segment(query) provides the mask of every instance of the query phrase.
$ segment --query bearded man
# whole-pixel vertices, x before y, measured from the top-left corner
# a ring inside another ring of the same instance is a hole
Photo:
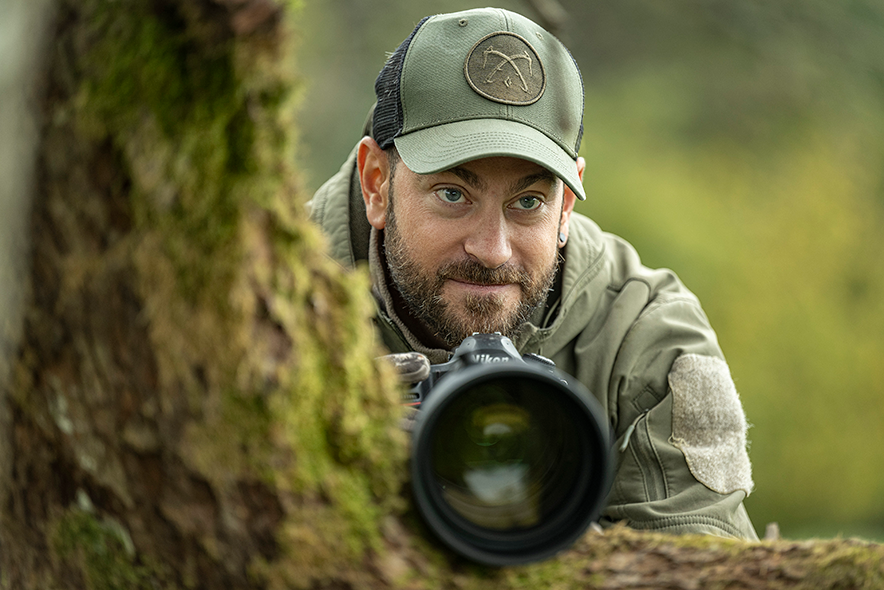
[[[621,521],[634,528],[758,539],[742,502],[753,488],[746,446],[746,420],[726,362],[698,300],[671,271],[646,269],[629,243],[603,231],[587,217],[574,212],[575,201],[586,199],[582,181],[585,162],[578,154],[583,128],[583,83],[576,61],[556,38],[529,19],[508,11],[486,8],[424,18],[387,61],[376,82],[377,101],[360,140],[339,172],[319,189],[311,203],[311,214],[330,239],[332,255],[346,265],[369,264],[380,336],[408,381],[426,374],[427,366],[447,361],[453,349],[469,334],[498,332],[512,339],[520,353],[542,354],[586,386],[604,408],[619,454],[613,485],[600,523],[604,526]]]

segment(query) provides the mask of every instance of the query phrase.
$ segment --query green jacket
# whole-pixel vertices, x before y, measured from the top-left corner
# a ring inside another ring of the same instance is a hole
[[[587,217],[573,213],[560,278],[544,309],[539,310],[514,341],[521,353],[537,353],[552,359],[559,368],[576,377],[597,397],[609,418],[619,459],[608,505],[601,518],[603,526],[623,520],[630,527],[655,531],[705,533],[753,540],[758,538],[742,502],[752,489],[751,470],[746,450],[746,422],[742,407],[715,335],[696,297],[669,271],[645,268],[634,249],[624,240],[604,232]],[[355,149],[339,172],[320,188],[311,202],[311,215],[330,240],[331,255],[346,266],[369,262],[378,306],[377,323],[383,342],[393,353],[414,350],[426,353],[434,364],[447,360],[449,352],[425,349],[392,314],[371,227],[367,223],[355,166]]]

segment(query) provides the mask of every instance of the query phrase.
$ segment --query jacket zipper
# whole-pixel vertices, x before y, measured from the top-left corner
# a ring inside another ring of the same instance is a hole
[[[659,500],[667,498],[667,488],[663,469],[659,458],[652,445],[648,421],[649,410],[644,410],[632,423],[627,429],[624,439],[619,448],[619,452],[624,452],[628,447],[633,436],[638,437],[632,446],[633,451],[644,479],[649,501]]]
[[[647,414],[649,410],[645,410],[637,416],[627,429],[625,433],[624,439],[619,448],[619,451],[622,452],[626,450],[630,441],[632,435],[640,419],[641,419]]]

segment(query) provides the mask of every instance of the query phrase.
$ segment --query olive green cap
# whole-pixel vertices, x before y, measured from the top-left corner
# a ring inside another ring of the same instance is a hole
[[[387,147],[377,133],[389,135],[406,167],[419,174],[435,173],[475,159],[494,156],[511,156],[538,163],[563,180],[581,200],[586,196],[575,163],[581,139],[584,98],[582,78],[572,55],[552,34],[525,17],[503,9],[485,8],[428,17],[396,51],[405,54],[384,69],[401,68],[399,72],[382,72],[378,79],[378,108],[375,113],[375,140]],[[389,105],[398,95],[398,105]]]

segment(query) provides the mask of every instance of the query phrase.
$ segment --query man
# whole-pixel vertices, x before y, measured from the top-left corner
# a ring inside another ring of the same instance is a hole
[[[620,455],[602,525],[624,520],[633,528],[675,532],[695,532],[758,539],[742,503],[753,487],[746,447],[746,423],[741,404],[715,336],[695,296],[669,271],[644,268],[630,245],[573,211],[576,201],[585,199],[582,178],[585,162],[577,155],[582,134],[583,88],[579,68],[565,47],[547,31],[520,15],[497,9],[480,9],[425,18],[389,59],[376,82],[377,103],[363,137],[338,173],[321,188],[312,201],[312,215],[330,238],[332,254],[346,266],[368,261],[378,306],[377,323],[385,344],[399,361],[417,358],[415,379],[426,362],[443,363],[463,338],[474,332],[500,332],[510,337],[521,353],[539,353],[581,381],[598,398],[607,413]],[[402,362],[403,373],[416,365]]]

